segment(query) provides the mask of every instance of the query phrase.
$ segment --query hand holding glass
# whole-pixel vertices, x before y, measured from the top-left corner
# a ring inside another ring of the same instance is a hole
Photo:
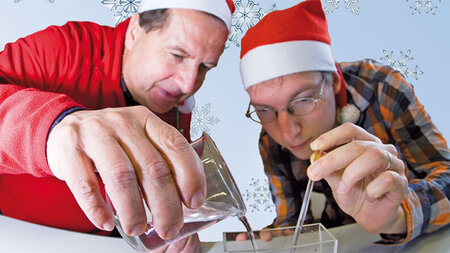
[[[156,232],[152,225],[152,215],[144,202],[148,222],[147,229],[144,233],[138,236],[129,236],[123,232],[118,216],[114,209],[114,222],[122,237],[137,251],[149,251],[163,246],[187,237],[230,216],[236,216],[241,217],[245,215],[246,209],[244,202],[233,178],[225,162],[213,141],[208,134],[204,133],[198,140],[194,141],[191,145],[199,156],[202,162],[206,179],[207,187],[207,192],[205,202],[198,208],[194,209],[190,209],[183,206],[184,224],[179,233],[175,238],[168,240],[163,240]]]

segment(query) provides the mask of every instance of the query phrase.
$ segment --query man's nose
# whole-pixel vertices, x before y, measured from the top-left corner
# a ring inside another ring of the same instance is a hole
[[[289,143],[294,137],[300,133],[301,129],[300,125],[296,123],[292,115],[290,114],[285,110],[281,111],[279,111],[277,118],[279,130],[282,138],[285,142]]]
[[[188,65],[179,70],[179,87],[183,94],[189,94],[193,92],[194,91],[198,76],[198,68],[192,65]]]

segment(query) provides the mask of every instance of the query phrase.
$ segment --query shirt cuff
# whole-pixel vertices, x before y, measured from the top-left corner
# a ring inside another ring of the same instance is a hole
[[[407,236],[407,233],[404,233],[400,234],[380,234],[380,235],[382,239],[374,243],[376,244],[385,245],[395,245],[404,243]]]
[[[412,213],[411,208],[406,198],[404,198],[401,203],[402,207],[405,212],[407,221],[407,233],[393,234],[385,234],[381,233],[380,235],[382,239],[376,242],[375,243],[375,244],[386,245],[397,245],[402,244],[411,240],[412,234]]]
[[[51,126],[47,135],[47,140],[53,128],[59,123],[68,115],[76,111],[82,110],[86,109],[82,107],[72,107],[70,108],[69,108],[60,113],[57,118],[56,118]]]

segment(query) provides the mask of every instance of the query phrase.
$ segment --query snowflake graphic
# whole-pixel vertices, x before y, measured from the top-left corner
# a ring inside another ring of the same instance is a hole
[[[198,133],[207,132],[208,134],[210,130],[209,125],[214,125],[220,122],[219,118],[212,116],[209,115],[211,111],[211,103],[207,103],[198,110],[196,106],[192,112],[191,129],[191,135],[194,136]]]
[[[22,0],[14,0],[14,3],[18,3],[24,1]],[[54,3],[54,0],[45,0],[48,1],[50,3]]]
[[[268,185],[267,179],[266,178],[262,184],[259,179],[252,178],[249,186],[253,189],[251,190],[247,189],[243,196],[251,208],[251,212],[258,212],[262,210],[265,211],[273,212],[274,205],[271,199],[271,194]]]
[[[346,9],[350,9],[351,13],[356,14],[354,15],[359,15],[359,0],[344,0],[345,6]],[[324,10],[326,14],[330,14],[334,12],[334,10],[338,9],[339,7],[340,0],[326,0],[326,4],[327,4],[324,8]]]
[[[415,15],[416,13],[421,14],[421,11],[422,7],[427,7],[426,14],[432,13],[431,14],[435,15],[435,12],[438,7],[433,4],[433,0],[415,0],[413,6],[410,6],[410,7],[413,11],[412,10],[412,15]],[[408,2],[408,0],[405,1]],[[441,2],[441,0],[438,1]]]
[[[140,0],[102,0],[101,3],[110,8],[114,13],[115,21],[116,25],[130,17],[138,11]]]
[[[383,50],[383,52],[385,56],[380,58],[380,59],[384,61],[392,67],[397,70],[401,73],[406,77],[410,77],[411,76],[418,80],[418,76],[423,74],[425,72],[423,72],[419,70],[417,65],[413,68],[412,69],[408,67],[408,63],[409,61],[414,59],[414,58],[410,56],[411,52],[411,50],[407,50],[406,54],[405,52],[399,51],[402,56],[400,60],[394,60],[393,56],[393,52],[392,50],[389,54],[387,50]]]
[[[276,5],[274,3],[271,9],[267,10],[263,10],[259,6],[258,0],[235,0],[235,11],[232,16],[231,32],[226,43],[225,48],[228,48],[231,42],[237,47],[241,46],[239,42],[242,34],[244,34],[247,30],[253,26],[267,14],[275,9]]]

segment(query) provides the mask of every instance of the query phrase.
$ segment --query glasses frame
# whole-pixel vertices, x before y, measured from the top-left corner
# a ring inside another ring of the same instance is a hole
[[[290,115],[297,116],[302,116],[307,115],[315,111],[317,107],[317,103],[323,98],[323,90],[327,79],[322,76],[321,86],[319,94],[317,98],[311,97],[305,97],[296,99],[289,101],[285,107],[279,110],[274,110],[273,108],[269,109],[271,110],[275,113],[275,117],[273,120],[265,122],[261,122],[258,117],[256,113],[256,110],[250,111],[252,105],[250,101],[245,115],[245,116],[255,122],[260,123],[268,123],[272,122],[278,117],[278,113],[284,110],[290,114]],[[290,105],[294,102],[300,101],[304,101],[306,100],[311,100],[314,104],[314,108],[310,111],[306,113],[300,114],[295,114]],[[256,114],[257,119],[252,118],[252,114]]]

